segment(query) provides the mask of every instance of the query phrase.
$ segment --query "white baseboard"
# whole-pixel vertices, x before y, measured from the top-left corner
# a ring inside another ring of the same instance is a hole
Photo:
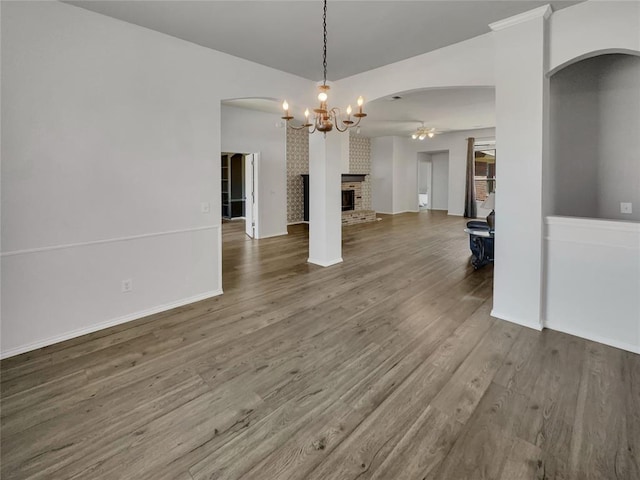
[[[341,258],[329,261],[330,262],[319,261],[321,260],[315,260],[309,257],[307,261],[309,263],[317,265],[324,267],[328,267],[333,265],[338,264],[343,262],[343,259]]]
[[[255,238],[258,239],[265,239],[279,236],[288,235],[288,232],[286,231],[284,232],[276,233],[268,235],[257,237]]]
[[[78,329],[25,345],[13,348],[6,351],[0,352],[0,359],[8,358],[17,355],[41,348],[84,335],[108,328],[172,309],[219,295],[223,293],[222,289],[207,292],[166,304],[140,311],[96,324]]]
[[[535,323],[514,318],[511,316],[505,315],[499,312],[492,310],[489,314],[493,317],[529,328],[539,331],[543,329],[542,325],[539,323]]]
[[[392,212],[394,213],[381,211],[376,210],[376,213],[388,215],[396,215],[406,213],[419,213],[419,210],[407,210],[396,212]]]
[[[545,328],[575,336],[606,345],[638,354],[640,354],[640,345],[636,345],[608,338],[586,331],[573,327],[559,326],[552,323],[546,323]]]

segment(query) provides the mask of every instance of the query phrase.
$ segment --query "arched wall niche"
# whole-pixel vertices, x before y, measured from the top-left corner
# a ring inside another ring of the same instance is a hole
[[[609,50],[589,54],[565,63],[565,67],[555,69],[550,79],[549,160],[544,177],[544,199],[546,215],[552,215],[606,219],[640,221],[640,81],[640,52]],[[631,203],[633,213],[621,213],[621,203]]]
[[[587,52],[581,55],[571,59],[555,67],[547,73],[547,77],[551,77],[562,70],[576,63],[595,57],[603,55],[614,54],[630,55],[635,56],[640,56],[640,51],[630,50],[632,49],[616,48],[611,48],[607,49],[603,49],[595,51]]]

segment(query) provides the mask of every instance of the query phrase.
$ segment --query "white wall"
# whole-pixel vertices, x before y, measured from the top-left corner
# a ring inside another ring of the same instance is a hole
[[[545,75],[547,45],[546,19],[550,11],[548,6],[493,25],[495,45],[496,87],[496,210],[495,227],[497,240],[495,250],[493,315],[499,318],[541,330],[542,280],[542,160],[546,156],[548,115],[548,79]]]
[[[381,213],[393,213],[393,137],[379,137],[371,139],[371,183],[372,209]]]
[[[460,86],[491,86],[495,85],[493,65],[493,41],[490,33],[481,36],[378,68],[337,81],[332,91],[337,99],[337,104],[348,103],[362,94],[367,102],[397,93],[420,89]]]
[[[431,155],[426,153],[418,153],[418,193],[424,193],[431,194],[431,178],[432,172]]]
[[[441,134],[427,140],[419,141],[414,140],[409,137],[393,137],[394,160],[393,169],[394,181],[397,189],[401,191],[394,198],[394,213],[406,211],[413,211],[417,210],[418,186],[416,165],[419,158],[419,153],[440,152],[448,152],[449,177],[447,189],[448,197],[446,203],[449,215],[464,215],[464,197],[467,162],[467,138],[472,136],[476,138],[494,138],[496,129],[490,128],[476,130],[471,130]],[[379,146],[372,139],[371,150],[373,156]],[[374,185],[373,190],[374,198],[377,193]],[[500,150],[495,154],[500,158]],[[500,160],[497,160],[499,169]]]
[[[587,1],[555,12],[549,20],[549,34],[550,42],[549,49],[548,70],[552,72],[579,59],[593,56],[600,53],[613,52],[640,52],[640,2],[634,1],[612,1]]]
[[[417,179],[418,175],[417,154],[410,147],[403,137],[393,136],[393,208],[392,213],[415,212],[419,211],[418,202]]]
[[[602,53],[633,49],[640,52],[640,4],[628,2],[585,2],[552,15],[548,30],[541,16],[530,15],[501,22],[494,34],[496,46],[497,156],[496,232],[500,239],[496,244],[494,288],[494,314],[498,317],[535,328],[547,326],[637,351],[638,313],[638,277],[640,270],[637,253],[638,241],[636,224],[612,222],[584,225],[585,220],[560,218],[559,229],[550,224],[560,217],[549,218],[549,233],[546,239],[542,219],[549,206],[542,207],[542,178],[548,187],[551,175],[548,109],[550,98],[544,78],[551,70],[579,59]],[[527,212],[526,222],[522,222],[522,212]],[[623,338],[629,339],[623,345],[618,341]],[[611,336],[603,335],[609,329]]]
[[[430,205],[430,209],[441,210],[448,210],[449,192],[449,152],[438,152],[430,155],[432,164],[432,201]]]
[[[593,61],[585,61],[573,65],[557,73],[551,78],[550,87],[550,155],[548,173],[544,175],[545,191],[545,214],[550,215],[563,215],[589,217],[597,216],[598,204],[598,180],[599,134],[598,105],[598,79]]]
[[[600,83],[599,133],[598,196],[598,218],[640,221],[640,56],[620,55],[606,55],[602,60]],[[632,202],[633,211],[632,215],[620,213],[620,202]]]
[[[545,244],[547,251],[547,266],[545,276],[545,287],[546,305],[544,313],[544,325],[549,328],[562,331],[638,353],[640,349],[640,223],[559,217],[548,217]]]
[[[63,3],[55,2],[2,2],[2,356],[11,355],[221,292],[220,233],[220,99],[250,97],[302,99],[312,88],[312,82]],[[121,280],[133,279],[133,292],[121,293]],[[210,203],[210,213],[201,213],[202,202]]]
[[[258,184],[259,200],[258,205],[258,222],[259,230],[256,238],[263,238],[287,234],[286,215],[286,130],[275,125],[281,120],[279,115],[266,113],[223,105],[221,111],[221,150],[225,152],[254,153],[260,152],[260,160]]]
[[[551,195],[548,212],[553,215],[559,215],[640,221],[640,137],[637,133],[640,129],[640,57],[628,55],[613,54],[593,57],[571,65],[557,72],[551,79],[551,148],[549,184],[547,190]],[[632,215],[620,213],[620,202],[632,202],[633,210]]]

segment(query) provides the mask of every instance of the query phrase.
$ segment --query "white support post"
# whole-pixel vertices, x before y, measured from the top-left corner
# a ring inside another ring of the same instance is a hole
[[[316,132],[309,137],[309,255],[308,262],[314,264],[326,267],[342,262],[342,244],[341,193],[342,145],[341,134],[337,132],[331,132],[325,135]]]
[[[492,24],[496,53],[496,143],[499,166],[496,171],[496,228],[493,316],[536,329],[542,329],[543,309],[543,244],[542,171],[547,151],[548,102],[549,80],[546,76],[548,53],[546,28],[551,9],[548,5],[523,14]]]

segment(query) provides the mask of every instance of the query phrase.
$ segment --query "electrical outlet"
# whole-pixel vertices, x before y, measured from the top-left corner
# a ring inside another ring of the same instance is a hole
[[[127,280],[122,280],[121,287],[122,292],[124,293],[131,292],[133,289],[133,283],[132,279],[125,279]]]
[[[628,202],[621,202],[620,205],[620,212],[624,214],[632,214],[632,203]]]
[[[209,213],[210,211],[210,206],[209,202],[202,202],[201,205],[201,213]]]

